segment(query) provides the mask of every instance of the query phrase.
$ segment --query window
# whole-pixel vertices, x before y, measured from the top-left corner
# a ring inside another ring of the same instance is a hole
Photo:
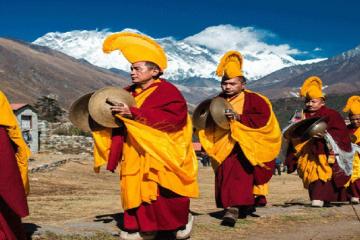
[[[22,115],[21,118],[21,129],[24,130],[30,130],[32,127],[32,116],[26,115]]]

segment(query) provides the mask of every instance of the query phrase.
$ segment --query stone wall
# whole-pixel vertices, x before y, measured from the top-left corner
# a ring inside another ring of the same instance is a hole
[[[56,132],[64,132],[64,129],[68,129],[68,128],[72,127],[71,123],[50,123],[46,121],[39,121],[40,141],[40,151],[45,152],[67,153],[76,154],[91,154],[93,151],[93,141],[92,137],[85,136],[69,135],[60,135]]]

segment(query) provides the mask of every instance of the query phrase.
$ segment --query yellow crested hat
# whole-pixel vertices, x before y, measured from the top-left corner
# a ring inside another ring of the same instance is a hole
[[[342,110],[345,112],[349,112],[354,115],[360,114],[360,96],[351,96],[348,100],[344,109]]]
[[[147,61],[152,62],[156,64],[163,70],[167,67],[167,58],[163,49],[157,42],[147,36],[129,32],[119,32],[121,33],[110,34],[104,41],[103,46],[103,50],[105,53],[109,53],[115,50],[120,50],[126,59],[132,64],[138,62],[143,61]]]
[[[237,51],[227,51],[221,59],[216,71],[217,76],[221,77],[224,76],[228,78],[232,78],[236,77],[243,76],[242,67],[243,62],[243,58],[241,54]]]
[[[304,97],[312,99],[319,98],[324,98],[325,96],[323,92],[322,91],[322,82],[320,78],[316,76],[311,76],[305,80],[300,90],[300,97]]]

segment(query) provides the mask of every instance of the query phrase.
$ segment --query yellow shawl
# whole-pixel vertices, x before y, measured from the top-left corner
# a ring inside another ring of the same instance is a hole
[[[274,160],[280,151],[281,143],[281,131],[277,120],[272,108],[270,101],[265,97],[259,94],[256,95],[260,96],[268,104],[271,113],[266,125],[260,128],[253,128],[246,126],[238,121],[230,121],[230,125],[231,131],[225,131],[215,127],[215,131],[203,130],[199,130],[199,138],[202,145],[208,154],[213,160],[213,167],[215,168],[222,163],[231,152],[235,144],[238,143],[246,157],[253,166],[259,165],[264,167],[264,163]],[[243,110],[245,95],[246,93],[243,92],[235,98],[229,101],[232,105],[234,109],[238,114],[242,114]],[[244,91],[251,93],[248,89]]]
[[[353,161],[353,170],[351,178],[351,182],[353,182],[360,178],[360,153],[355,153]],[[360,126],[355,132],[354,134],[357,138],[356,144],[359,144],[360,142]]]
[[[199,193],[197,179],[198,162],[192,144],[192,123],[188,115],[187,123],[182,130],[172,133],[167,133],[150,127],[135,121],[117,115],[124,123],[127,130],[127,134],[123,150],[123,155],[121,163],[120,177],[121,181],[121,193],[122,203],[124,210],[138,207],[143,202],[150,203],[158,198],[158,185],[170,190],[182,196],[193,197],[197,197]],[[111,131],[105,131],[101,134],[94,132],[93,134],[95,141],[95,149],[94,153],[95,167],[98,167],[106,163],[111,143]],[[157,87],[155,86],[145,90],[135,98],[138,108],[142,105],[145,100]]]
[[[332,174],[332,169],[328,163],[328,157],[324,154],[318,154],[320,155],[315,154],[311,151],[311,147],[313,143],[311,139],[304,142],[297,142],[293,141],[293,144],[296,151],[296,156],[298,156],[298,162],[297,166],[299,177],[302,178],[304,187],[307,189],[310,183],[320,179],[325,182],[330,181]]]

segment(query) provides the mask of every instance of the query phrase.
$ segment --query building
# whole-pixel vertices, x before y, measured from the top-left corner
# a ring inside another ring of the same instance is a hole
[[[31,105],[22,103],[12,103],[14,104],[10,104],[15,114],[19,124],[22,131],[22,134],[32,153],[37,153],[39,150],[39,141],[38,120],[38,116],[36,111]]]

